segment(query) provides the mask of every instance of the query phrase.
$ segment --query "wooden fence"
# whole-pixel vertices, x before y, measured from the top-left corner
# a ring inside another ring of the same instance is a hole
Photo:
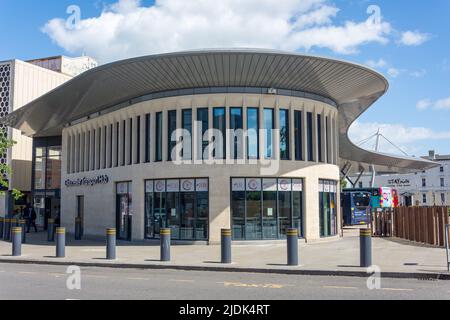
[[[441,247],[445,247],[445,225],[450,224],[450,207],[439,207],[402,207],[384,210],[383,212],[372,212],[372,230],[374,236],[385,237],[396,237],[420,243]]]

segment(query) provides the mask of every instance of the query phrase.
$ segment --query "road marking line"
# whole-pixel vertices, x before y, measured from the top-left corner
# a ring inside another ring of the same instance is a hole
[[[280,289],[285,287],[285,285],[277,284],[247,284],[243,283],[225,282],[216,282],[222,284],[226,287],[231,287],[229,286],[237,287],[256,288],[263,288],[276,289]]]
[[[353,287],[341,286],[323,286],[323,288],[330,289],[350,289],[355,290],[353,289],[358,289],[357,287]]]
[[[147,278],[142,278],[134,277],[130,277],[126,279],[131,280],[135,280],[142,281],[140,280],[144,281],[148,281],[151,279]]]
[[[33,274],[33,275],[38,273],[36,272],[17,272],[20,274],[31,274],[29,275]]]
[[[381,290],[392,291],[413,291],[413,289],[409,289],[395,288],[381,288]]]
[[[57,278],[64,276],[67,276],[65,274],[53,273],[49,273],[50,276],[53,276]]]
[[[96,278],[100,278],[104,279],[108,277],[104,276],[92,275],[83,275],[86,277]]]
[[[193,283],[196,281],[192,280],[184,280],[180,279],[180,280],[175,279],[172,279],[168,281],[177,282],[184,282]]]

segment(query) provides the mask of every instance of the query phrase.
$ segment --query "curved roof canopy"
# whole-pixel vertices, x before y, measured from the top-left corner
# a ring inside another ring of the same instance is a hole
[[[319,95],[335,102],[339,110],[339,123],[340,155],[342,160],[350,162],[355,170],[367,169],[369,164],[374,164],[378,170],[385,171],[423,170],[435,166],[433,162],[417,158],[392,156],[368,151],[356,147],[348,138],[349,127],[357,118],[388,90],[388,82],[382,75],[366,67],[342,61],[325,58],[278,51],[251,49],[225,49],[221,50],[205,50],[164,54],[141,57],[110,63],[88,71],[69,81],[7,116],[2,122],[7,125],[21,130],[25,135],[37,137],[59,135],[65,125],[116,106],[128,106],[134,98],[161,92],[184,89],[220,87],[254,87],[301,91]]]

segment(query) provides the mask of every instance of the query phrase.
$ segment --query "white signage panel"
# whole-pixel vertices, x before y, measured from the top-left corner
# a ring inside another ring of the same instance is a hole
[[[157,180],[156,182],[155,180],[154,187],[154,191],[157,192],[166,192],[166,181],[164,180]]]
[[[236,178],[232,179],[232,191],[245,191],[245,179],[243,178]]]
[[[180,191],[179,182],[181,181],[177,180],[167,180],[166,184],[166,188],[167,192],[178,192]]]
[[[266,191],[277,191],[277,179],[263,179],[263,190]]]
[[[180,185],[181,192],[194,192],[195,190],[195,180],[193,179],[182,179]]]
[[[196,182],[196,191],[199,192],[208,192],[209,190],[209,183],[208,179],[197,179]]]
[[[280,178],[282,179],[278,179],[278,191],[285,192],[291,191],[292,189],[292,183],[291,179]]]
[[[261,191],[262,188],[261,179],[257,178],[249,178],[251,179],[246,179],[246,190],[249,191]]]

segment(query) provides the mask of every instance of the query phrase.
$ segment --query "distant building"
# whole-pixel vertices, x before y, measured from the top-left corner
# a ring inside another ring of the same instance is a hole
[[[376,176],[375,183],[375,187],[391,187],[397,189],[401,197],[400,203],[404,205],[418,205],[422,206],[445,205],[450,205],[450,155],[437,155],[434,151],[430,151],[428,156],[421,157],[424,159],[431,160],[440,164],[440,166],[426,170],[408,174],[393,174]],[[371,186],[371,175],[363,175],[356,187],[365,188]]]
[[[74,77],[86,71],[98,66],[97,61],[90,57],[86,56],[72,58],[64,56],[56,56],[52,57],[30,60],[26,62],[36,65],[41,67],[47,69],[70,76]]]
[[[0,62],[0,120],[23,106],[45,94],[87,69],[97,63],[90,58],[86,57],[77,58],[56,57],[52,58],[39,59],[26,62],[16,59]],[[32,177],[33,140],[21,134],[21,131],[0,125],[1,129],[6,131],[9,138],[17,142],[6,154],[0,156],[0,163],[7,163],[13,168],[13,174],[8,178],[10,187],[6,196],[0,196],[0,216],[8,212],[11,213],[23,206],[27,201],[31,201]],[[50,180],[56,181],[59,185],[53,189],[59,189],[60,179],[60,172],[56,178],[44,175],[37,177],[48,168],[57,168],[53,161],[60,161],[60,150],[52,150],[52,163],[39,163],[41,171],[36,172],[37,178],[43,182],[53,184]],[[17,189],[23,192],[27,196],[21,201],[13,201],[10,190]]]

